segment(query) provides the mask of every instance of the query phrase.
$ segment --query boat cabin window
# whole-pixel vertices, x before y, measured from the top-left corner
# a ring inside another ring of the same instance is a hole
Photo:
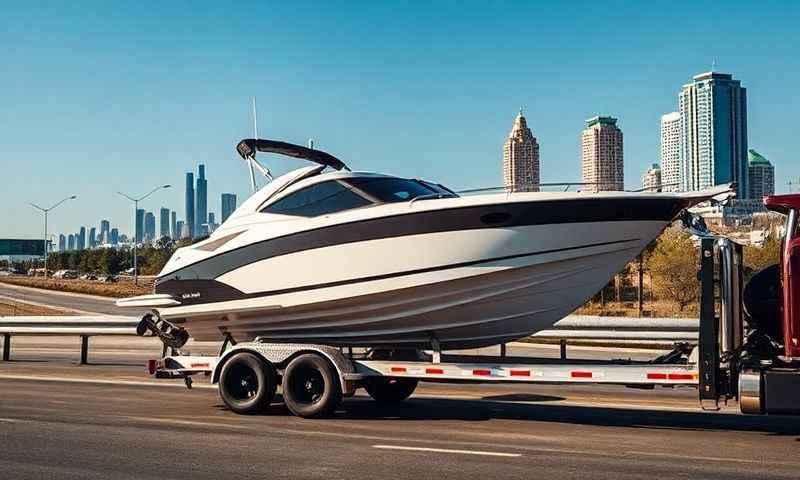
[[[442,187],[435,187],[431,184],[415,180],[389,177],[357,177],[345,179],[345,181],[380,201],[387,203],[409,201],[417,197],[437,195],[448,196],[456,196]]]
[[[316,184],[299,190],[286,196],[264,208],[261,212],[308,217],[312,217],[365,206],[371,204],[371,202],[338,181],[334,180]]]

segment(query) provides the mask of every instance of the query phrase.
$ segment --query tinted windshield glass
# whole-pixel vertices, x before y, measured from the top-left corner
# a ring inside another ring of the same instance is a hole
[[[346,181],[369,195],[374,197],[382,202],[404,202],[420,196],[428,196],[440,193],[432,188],[427,186],[420,182],[414,180],[397,178],[375,177],[363,177],[359,178],[348,178]]]
[[[262,212],[277,213],[287,215],[292,215],[310,217],[356,208],[369,205],[370,201],[352,191],[348,187],[337,181],[329,181],[310,186],[288,195],[263,209]]]

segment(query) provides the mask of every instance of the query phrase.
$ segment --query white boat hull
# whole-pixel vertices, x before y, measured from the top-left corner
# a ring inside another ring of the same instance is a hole
[[[247,264],[219,276],[216,281],[242,292],[247,298],[158,309],[163,319],[183,324],[196,340],[217,340],[228,332],[238,341],[261,337],[274,341],[321,343],[340,346],[430,347],[433,338],[447,349],[487,346],[520,338],[550,327],[591,297],[646,246],[665,227],[665,221],[631,221],[536,225],[432,233],[347,243],[275,257]]]

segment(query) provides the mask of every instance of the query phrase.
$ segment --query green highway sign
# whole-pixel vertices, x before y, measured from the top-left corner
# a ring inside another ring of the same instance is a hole
[[[0,256],[44,256],[44,240],[18,239],[0,239]]]

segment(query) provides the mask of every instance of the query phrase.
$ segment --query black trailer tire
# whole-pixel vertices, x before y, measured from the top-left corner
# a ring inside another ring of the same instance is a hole
[[[364,387],[368,394],[375,400],[382,403],[398,403],[404,401],[413,394],[418,384],[418,379],[408,378],[392,378],[374,377],[365,382]]]
[[[238,414],[255,414],[262,413],[267,410],[275,396],[277,385],[277,375],[273,367],[255,354],[248,352],[241,352],[232,356],[223,366],[220,374],[219,385],[220,396],[227,407]]]
[[[284,400],[288,409],[297,416],[305,418],[316,418],[328,416],[333,413],[342,400],[342,391],[338,373],[328,360],[317,354],[302,354],[291,361],[284,372],[283,377],[282,391]]]

